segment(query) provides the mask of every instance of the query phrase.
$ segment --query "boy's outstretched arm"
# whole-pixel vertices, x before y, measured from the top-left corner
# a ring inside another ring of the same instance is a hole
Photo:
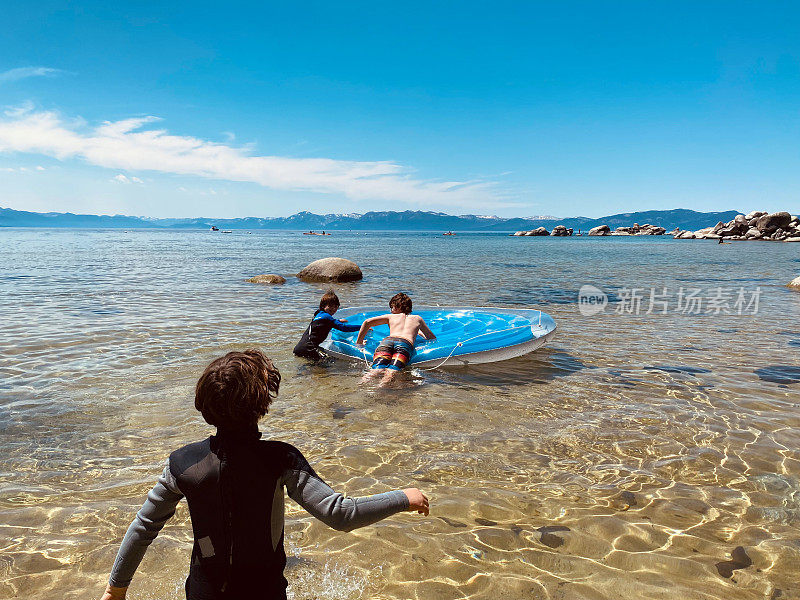
[[[363,323],[361,324],[356,342],[358,344],[362,344],[367,333],[371,328],[380,325],[389,323],[389,319],[387,315],[382,315],[365,319]]]
[[[426,516],[429,512],[428,498],[419,490],[414,488],[392,491],[365,497],[346,497],[330,488],[314,471],[298,450],[293,463],[284,475],[284,484],[290,497],[297,502],[311,514],[332,528],[342,531],[348,531],[374,523],[401,511],[416,511]]]
[[[350,324],[346,322],[346,319],[334,319],[333,328],[345,332],[354,332],[360,330],[360,326],[355,324]]]
[[[436,337],[427,325],[424,320],[421,319],[420,327],[420,331],[423,335],[426,340],[435,340]]]
[[[128,529],[114,563],[107,588],[101,600],[124,600],[130,582],[149,545],[158,534],[167,520],[173,516],[177,504],[183,497],[167,464],[157,483],[149,493],[145,502]]]

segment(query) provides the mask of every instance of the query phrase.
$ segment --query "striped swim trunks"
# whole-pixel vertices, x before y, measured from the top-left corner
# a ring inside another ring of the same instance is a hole
[[[415,353],[414,346],[410,341],[397,337],[385,337],[376,349],[374,355],[371,367],[374,369],[383,369],[400,370],[406,366]]]

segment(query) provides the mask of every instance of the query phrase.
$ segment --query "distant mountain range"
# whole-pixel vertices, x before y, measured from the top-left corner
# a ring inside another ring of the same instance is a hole
[[[719,221],[728,222],[738,215],[738,211],[701,212],[685,209],[623,213],[594,219],[586,217],[557,218],[553,217],[509,218],[474,215],[449,215],[444,213],[423,211],[388,211],[359,214],[331,214],[319,215],[304,211],[288,217],[254,217],[231,219],[197,218],[161,219],[116,215],[84,215],[69,213],[39,213],[0,208],[0,227],[104,228],[210,229],[213,225],[222,229],[321,230],[389,230],[507,232],[532,229],[543,226],[549,229],[560,224],[569,228],[585,230],[604,224],[612,228],[647,223],[664,227],[669,231],[675,228],[695,230],[714,225]]]

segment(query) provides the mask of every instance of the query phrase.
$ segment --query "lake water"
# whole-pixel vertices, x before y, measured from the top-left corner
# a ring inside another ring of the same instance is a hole
[[[286,534],[291,597],[344,599],[557,598],[771,599],[800,597],[800,295],[784,286],[800,272],[800,244],[710,242],[661,238],[522,238],[478,234],[447,237],[431,233],[343,233],[321,238],[282,232],[132,231],[0,229],[0,598],[98,599],[124,532],[172,450],[212,432],[193,408],[193,386],[207,362],[229,350],[258,347],[274,358],[283,375],[281,393],[261,427],[266,436],[296,444],[333,488],[355,496],[415,485],[430,495],[430,517],[406,513],[349,534],[333,532],[288,501]],[[407,291],[418,304],[537,307],[554,316],[560,329],[552,343],[528,356],[492,365],[403,374],[400,389],[385,390],[359,383],[364,363],[307,364],[290,353],[326,287],[289,280],[283,287],[247,284],[244,278],[263,273],[294,273],[310,261],[327,256],[349,257],[363,267],[364,281],[335,287],[344,306],[384,305],[396,291]],[[192,541],[187,509],[183,502],[139,567],[128,598],[177,600],[181,595]],[[577,305],[578,290],[587,283],[610,293],[606,311],[584,316]]]

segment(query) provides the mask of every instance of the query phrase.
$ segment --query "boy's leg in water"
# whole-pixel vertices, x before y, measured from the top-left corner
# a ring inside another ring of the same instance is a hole
[[[368,371],[364,374],[361,380],[362,383],[365,383],[377,378],[384,373],[385,369],[378,369],[370,367]]]
[[[399,371],[395,369],[388,368],[384,370],[384,374],[380,384],[378,385],[382,386],[387,386],[393,383],[396,376]]]
[[[374,354],[373,361],[369,369],[362,378],[361,382],[367,382],[380,375],[387,369],[391,362],[393,351],[393,346],[391,341],[384,340],[376,349]]]

